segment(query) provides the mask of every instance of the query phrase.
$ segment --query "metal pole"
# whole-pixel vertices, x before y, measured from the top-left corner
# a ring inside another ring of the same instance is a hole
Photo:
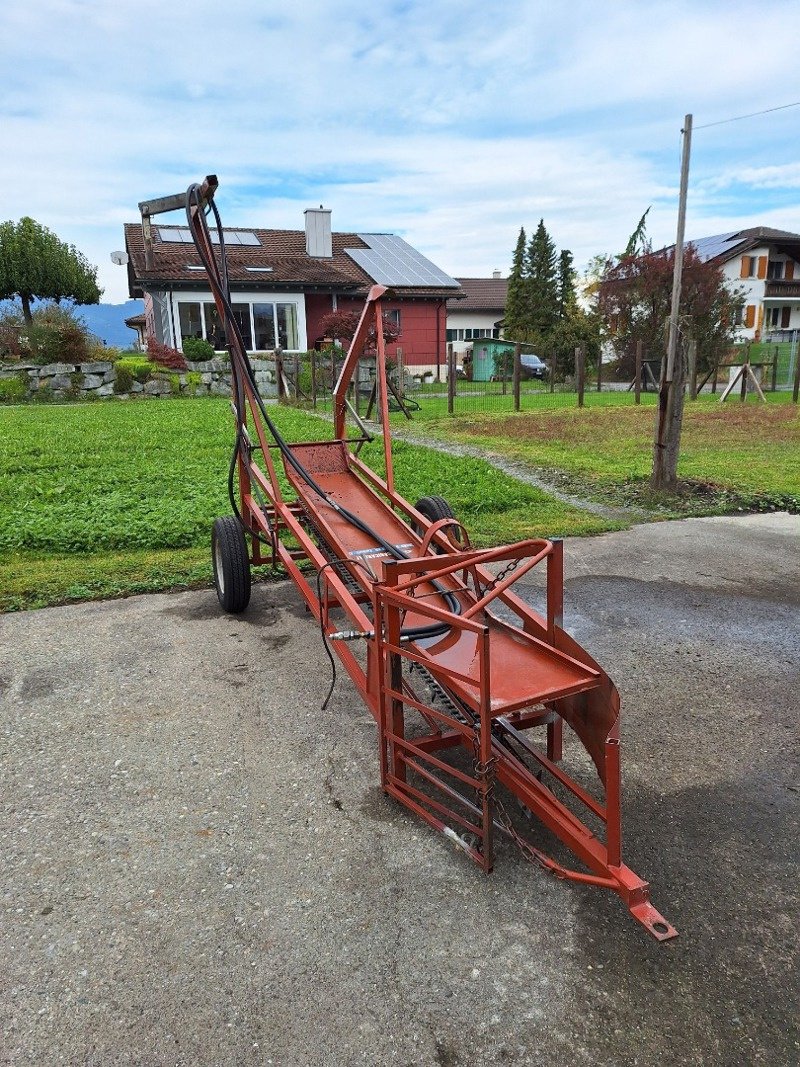
[[[638,340],[636,344],[635,369],[635,403],[640,406],[642,369],[643,347],[643,341]]]
[[[688,354],[689,392],[691,400],[696,400],[697,396],[697,341],[693,339],[689,343]]]
[[[577,378],[578,400],[578,404],[579,408],[584,408],[585,368],[585,353],[584,346],[581,345],[575,348],[575,357]]]

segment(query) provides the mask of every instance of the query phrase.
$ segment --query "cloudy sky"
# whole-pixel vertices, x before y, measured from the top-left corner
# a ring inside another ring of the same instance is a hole
[[[108,253],[122,246],[122,223],[136,220],[138,200],[180,191],[210,171],[220,175],[219,204],[226,224],[300,228],[303,208],[322,203],[333,210],[333,229],[399,233],[454,276],[488,275],[495,267],[507,272],[519,226],[531,230],[542,216],[558,246],[572,249],[579,266],[596,253],[620,251],[645,208],[652,203],[649,231],[656,245],[674,240],[682,117],[691,111],[696,126],[794,102],[800,95],[795,75],[800,19],[798,0],[753,3],[734,0],[545,3],[534,0],[371,0],[191,0],[5,0],[0,8],[0,112],[3,152],[2,219],[31,215],[80,248],[99,267],[106,302],[126,299],[125,269],[112,266]],[[695,131],[686,235],[698,237],[762,223],[800,232],[800,112],[800,107]]]

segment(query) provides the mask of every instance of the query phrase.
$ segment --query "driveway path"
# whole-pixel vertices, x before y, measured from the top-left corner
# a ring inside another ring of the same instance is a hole
[[[0,1063],[37,1067],[53,1065],[433,1065],[779,1065],[797,1062],[797,715],[800,686],[800,519],[773,515],[647,525],[566,545],[566,622],[616,679],[623,697],[624,846],[630,866],[651,880],[654,903],[680,930],[680,938],[663,946],[650,939],[611,895],[557,881],[505,846],[490,877],[379,792],[374,726],[345,678],[325,715],[319,712],[330,672],[314,626],[290,583],[260,585],[244,617],[222,617],[212,591],[141,597],[9,615],[0,620],[2,923],[0,927]]]

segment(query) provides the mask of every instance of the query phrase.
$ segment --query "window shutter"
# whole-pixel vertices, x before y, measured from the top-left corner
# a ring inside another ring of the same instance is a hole
[[[787,280],[792,280],[794,277],[794,262],[791,260],[787,260],[785,264],[785,268],[784,277]]]
[[[745,278],[749,277],[750,267],[750,256],[742,256],[741,265],[740,278],[744,279]]]
[[[767,268],[767,256],[759,256],[758,261],[757,276],[760,280],[766,278]]]
[[[787,306],[781,307],[781,329],[788,329],[790,320],[791,308]]]
[[[755,321],[755,305],[746,305],[745,314],[745,327],[749,329],[753,328]]]

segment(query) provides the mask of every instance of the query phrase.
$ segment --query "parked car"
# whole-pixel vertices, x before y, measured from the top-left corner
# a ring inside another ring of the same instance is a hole
[[[534,379],[543,380],[547,377],[548,371],[547,365],[535,354],[524,353],[520,355],[520,377],[524,380]]]

